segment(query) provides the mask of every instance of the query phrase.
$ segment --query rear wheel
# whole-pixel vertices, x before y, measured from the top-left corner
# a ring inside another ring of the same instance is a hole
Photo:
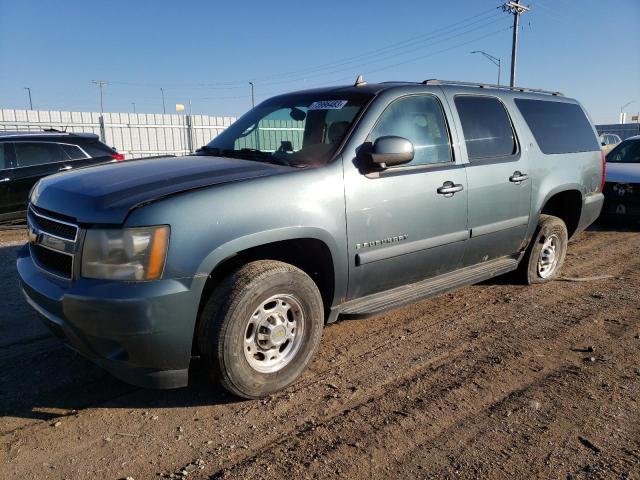
[[[323,326],[323,307],[321,295],[314,281],[301,270],[291,265],[277,261],[263,260],[248,263],[226,277],[216,289],[203,310],[198,335],[199,348],[211,375],[233,394],[246,398],[261,398],[284,388],[294,382],[308,366],[320,342]]]
[[[521,272],[527,284],[543,283],[557,278],[564,261],[566,253],[568,241],[568,235],[566,225],[560,218],[549,215],[541,215],[537,229],[533,239],[529,246],[520,266]]]

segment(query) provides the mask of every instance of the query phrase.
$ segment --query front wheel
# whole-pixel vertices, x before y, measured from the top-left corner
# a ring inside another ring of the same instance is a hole
[[[567,249],[568,239],[568,235],[566,225],[560,218],[549,215],[541,215],[536,232],[521,263],[521,271],[525,281],[528,285],[539,283],[543,283],[557,278],[564,261]]]
[[[312,279],[301,270],[289,264],[267,259],[246,264],[227,276],[216,289],[203,310],[198,335],[199,348],[211,375],[233,394],[246,398],[261,398],[284,388],[294,382],[308,366],[319,344],[323,328],[323,305],[320,293]]]

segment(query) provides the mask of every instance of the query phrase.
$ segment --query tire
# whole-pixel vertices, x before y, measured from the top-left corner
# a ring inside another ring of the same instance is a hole
[[[283,389],[297,380],[308,366],[320,343],[324,324],[324,309],[321,295],[314,281],[300,269],[283,262],[267,260],[261,260],[248,263],[229,274],[218,286],[207,302],[201,314],[198,336],[198,343],[204,363],[213,379],[220,382],[225,389],[237,396],[249,399],[261,398]]]
[[[525,255],[520,264],[520,271],[525,282],[529,285],[548,282],[553,280],[557,277],[562,266],[566,255],[568,240],[568,233],[565,223],[560,218],[549,215],[541,215],[539,221],[537,229],[531,242],[528,247]],[[549,254],[551,244],[555,245],[553,249],[553,255]]]

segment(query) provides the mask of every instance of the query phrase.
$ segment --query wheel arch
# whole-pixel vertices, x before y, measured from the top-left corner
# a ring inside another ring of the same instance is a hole
[[[335,302],[336,295],[342,295],[340,292],[346,289],[346,273],[341,271],[336,262],[338,256],[337,247],[328,233],[320,229],[291,227],[253,234],[239,238],[219,246],[207,256],[197,271],[208,277],[200,293],[200,303],[194,331],[194,336],[197,332],[200,314],[206,301],[219,282],[230,272],[241,265],[251,261],[268,259],[282,261],[298,267],[310,276],[319,288],[323,301],[326,319],[331,307]]]
[[[583,195],[578,186],[569,186],[559,188],[549,193],[542,204],[539,212],[540,214],[553,215],[563,220],[567,228],[569,239],[576,232],[579,224],[583,202]]]

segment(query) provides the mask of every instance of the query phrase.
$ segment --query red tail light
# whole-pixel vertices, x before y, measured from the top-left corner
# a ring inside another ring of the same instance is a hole
[[[123,154],[117,153],[115,153],[111,155],[111,158],[117,161],[121,161],[125,160],[125,156]]]
[[[606,176],[606,157],[604,153],[605,152],[601,152],[602,166],[602,177],[599,192],[603,192],[605,186]]]

